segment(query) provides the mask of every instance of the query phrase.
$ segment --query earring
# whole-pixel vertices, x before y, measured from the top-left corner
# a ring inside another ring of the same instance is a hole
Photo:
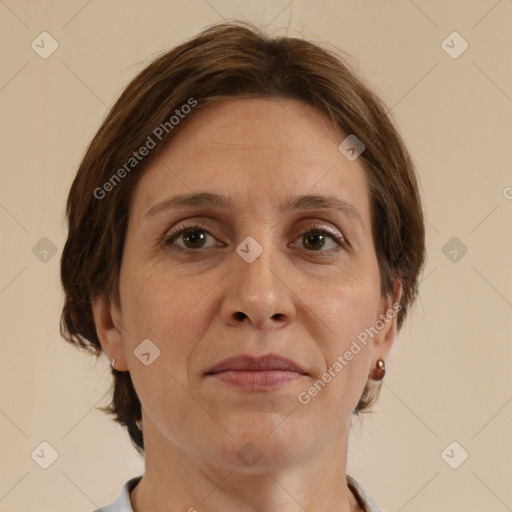
[[[113,358],[111,362],[111,365],[113,369],[115,367],[116,359],[117,358]]]
[[[383,379],[386,371],[385,365],[385,361],[381,359],[377,359],[376,365],[373,371],[369,377],[373,380],[379,381]]]

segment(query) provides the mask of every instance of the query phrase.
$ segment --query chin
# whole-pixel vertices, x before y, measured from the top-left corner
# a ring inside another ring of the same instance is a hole
[[[285,428],[284,424],[287,420],[282,416],[266,414],[254,414],[249,418],[239,417],[235,420],[230,422],[224,422],[225,427],[232,437],[226,434],[214,441],[210,439],[208,451],[212,462],[216,465],[230,471],[247,474],[257,474],[278,469],[292,463],[308,449],[308,436],[311,443],[312,437],[306,435],[304,431],[291,422]]]

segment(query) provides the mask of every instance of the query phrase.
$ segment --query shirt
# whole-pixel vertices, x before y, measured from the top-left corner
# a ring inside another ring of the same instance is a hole
[[[130,493],[140,481],[143,475],[128,480],[115,500],[115,501],[110,504],[95,510],[92,512],[133,512],[130,499]],[[364,490],[356,480],[349,475],[346,475],[348,486],[365,512],[384,512]]]

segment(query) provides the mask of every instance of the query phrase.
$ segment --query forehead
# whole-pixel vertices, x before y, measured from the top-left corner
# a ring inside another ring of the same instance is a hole
[[[265,156],[269,154],[284,153],[291,157],[296,156],[301,157],[305,154],[318,155],[322,154],[328,145],[336,150],[341,132],[336,133],[332,124],[325,115],[310,105],[292,99],[234,98],[215,104],[210,104],[195,114],[190,124],[183,129],[170,144],[175,147],[185,142],[201,147],[203,156],[207,157],[222,154],[232,155],[242,158],[244,153],[252,153],[252,157]]]
[[[336,196],[340,199],[356,203],[364,220],[368,222],[367,188],[364,168],[358,160],[350,161],[337,148],[346,135],[332,124],[328,117],[310,105],[291,99],[275,99],[245,98],[228,100],[208,106],[196,112],[146,170],[137,187],[132,208],[137,217],[145,214],[149,208],[173,195],[206,192],[228,195],[240,206],[251,207],[268,203],[270,199],[280,202],[296,195],[315,194]]]

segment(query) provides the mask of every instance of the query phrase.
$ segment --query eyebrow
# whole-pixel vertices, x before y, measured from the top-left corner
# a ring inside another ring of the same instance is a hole
[[[326,209],[338,211],[357,221],[365,232],[366,229],[361,214],[353,204],[347,201],[332,195],[313,195],[309,194],[289,198],[280,204],[280,211],[286,214],[293,210],[299,210]],[[144,217],[151,217],[168,210],[195,207],[211,207],[219,209],[228,209],[232,207],[233,203],[227,196],[205,192],[195,193],[178,195],[162,201],[151,207],[144,215]]]

